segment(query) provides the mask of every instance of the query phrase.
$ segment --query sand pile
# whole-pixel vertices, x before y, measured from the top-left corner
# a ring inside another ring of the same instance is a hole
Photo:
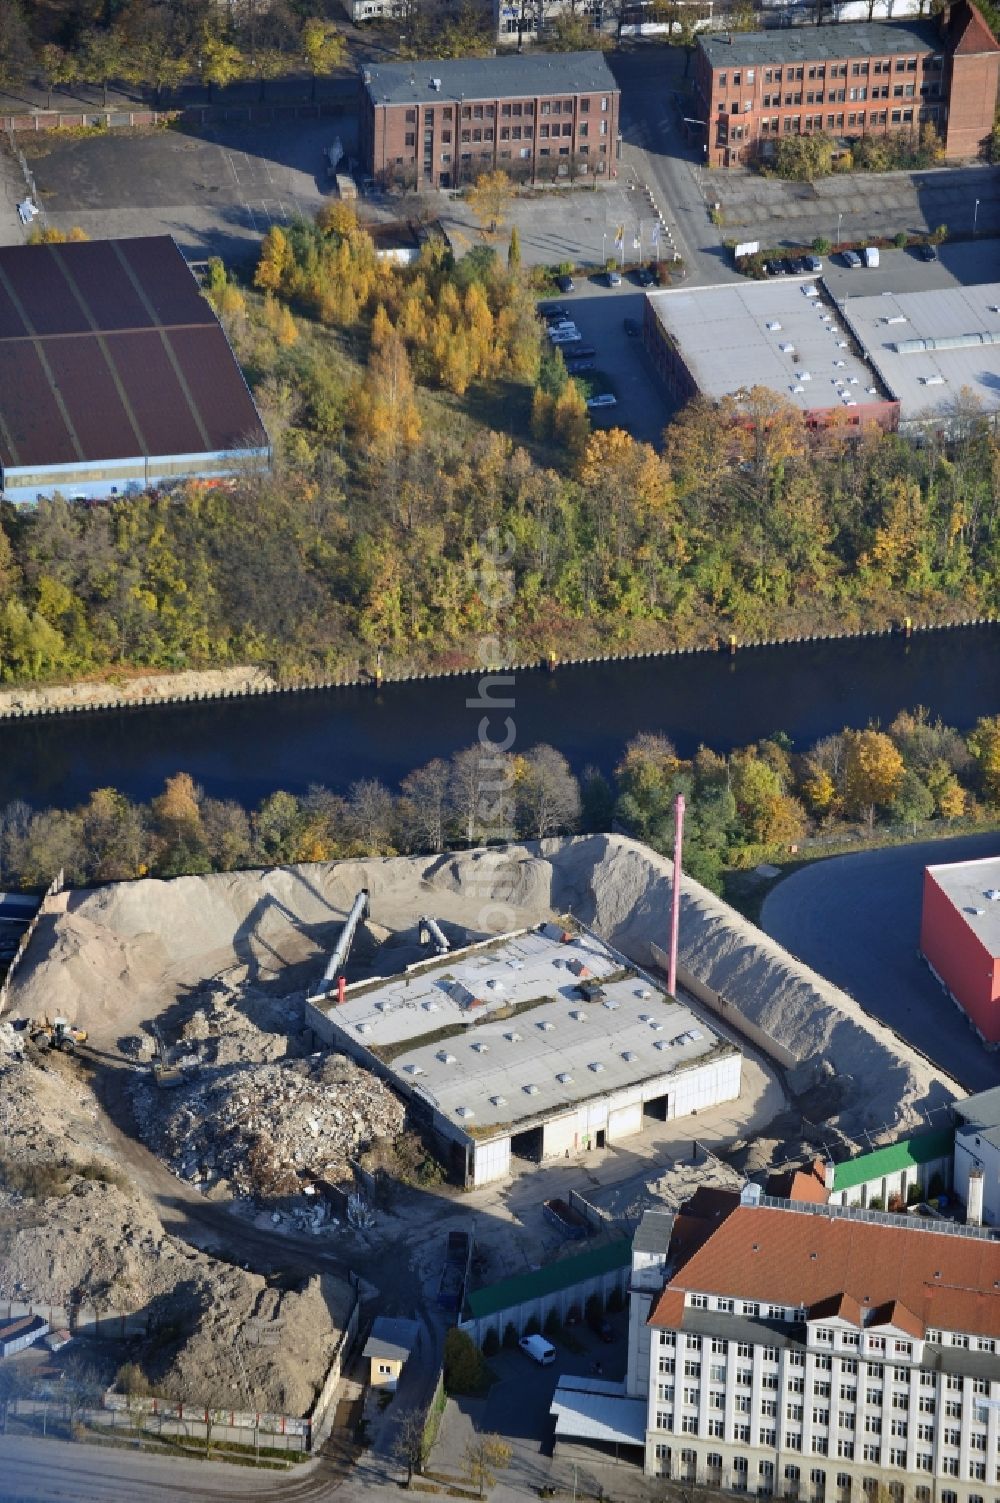
[[[242,965],[249,985],[305,990],[321,976],[322,963],[359,888],[369,888],[373,921],[397,932],[415,924],[424,912],[463,927],[472,937],[511,929],[571,910],[641,964],[651,963],[651,941],[661,942],[666,931],[670,891],[670,862],[635,842],[620,837],[598,836],[432,858],[361,861],[128,884],[72,895],[67,913],[52,920],[48,944],[33,945],[16,987],[15,1009],[31,1004],[106,1030],[161,1012],[210,977]],[[681,925],[681,959],[694,975],[786,1047],[807,1067],[795,1080],[800,1091],[814,1081],[819,1106],[826,1117],[833,1102],[837,1127],[853,1138],[864,1129],[888,1133],[916,1126],[924,1110],[963,1094],[960,1087],[843,993],[801,964],[704,888],[685,878]],[[824,1070],[838,1077],[840,1105],[824,1081]]]

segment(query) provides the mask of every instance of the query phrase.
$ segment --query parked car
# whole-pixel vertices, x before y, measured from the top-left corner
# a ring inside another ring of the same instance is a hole
[[[568,275],[561,275],[556,278],[556,285],[562,294],[568,294],[575,291],[575,284],[572,277]]]
[[[791,273],[795,275],[805,275],[810,269],[805,258],[792,258],[790,261]]]
[[[865,247],[862,252],[863,261],[865,266],[870,269],[875,269],[879,267],[880,263],[880,254],[877,247]]]
[[[539,314],[542,319],[547,322],[568,317],[568,311],[565,306],[558,304],[551,304],[538,307]]]
[[[630,337],[637,337],[641,332],[639,323],[634,318],[624,318],[624,329],[626,334]]]
[[[559,318],[549,322],[547,326],[547,333],[551,334],[576,329],[576,325],[574,320],[567,318]]]
[[[540,1365],[550,1365],[554,1363],[556,1355],[555,1347],[538,1334],[521,1337],[519,1343],[520,1349]]]
[[[609,392],[604,392],[587,399],[587,405],[588,409],[598,409],[617,406],[617,399],[615,395]]]
[[[937,251],[935,246],[929,242],[925,242],[919,246],[918,251],[919,258],[926,262],[932,262],[938,259]]]
[[[568,374],[574,375],[596,370],[596,360],[592,357],[576,357],[574,352],[570,351],[564,354],[564,363]]]
[[[861,257],[854,251],[849,250],[844,252],[842,257],[844,265],[850,269],[858,269],[863,265]]]
[[[783,267],[781,262],[777,260],[769,260],[764,265],[765,275],[769,277],[779,276],[783,274]]]
[[[822,262],[821,257],[814,255],[805,258],[805,262],[808,273],[817,274],[822,271]]]
[[[574,362],[587,359],[595,359],[597,352],[594,346],[580,344],[579,346],[575,345],[568,351],[564,357],[565,360]]]
[[[556,332],[549,335],[550,342],[556,347],[570,344],[582,342],[582,336],[577,329]]]
[[[795,262],[793,258],[785,258],[780,264],[782,275],[795,275]]]
[[[605,274],[606,285],[611,288],[616,288],[622,284],[622,278],[620,272],[612,270],[608,270]]]
[[[653,272],[648,268],[643,267],[638,269],[635,275],[635,279],[639,286],[645,288],[654,285],[655,280]]]

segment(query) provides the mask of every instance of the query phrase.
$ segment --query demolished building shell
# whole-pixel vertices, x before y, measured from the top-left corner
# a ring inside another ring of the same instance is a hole
[[[708,1029],[684,1004],[676,1001],[591,934],[548,925],[516,932],[411,967],[399,978],[361,982],[346,989],[342,1006],[325,994],[308,999],[306,1022],[318,1039],[364,1063],[406,1095],[414,1115],[444,1143],[450,1167],[466,1185],[500,1180],[511,1172],[511,1155],[538,1160],[616,1142],[640,1132],[651,1119],[665,1121],[739,1097],[742,1059],[737,1048]]]

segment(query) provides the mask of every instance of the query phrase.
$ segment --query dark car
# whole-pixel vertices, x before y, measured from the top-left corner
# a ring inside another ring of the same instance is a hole
[[[629,318],[624,318],[624,329],[627,336],[632,337],[637,337],[640,333],[640,325],[635,319]]]
[[[792,274],[797,275],[804,275],[809,271],[809,267],[805,258],[798,257],[790,260],[790,265]]]
[[[635,279],[638,285],[645,288],[653,285],[655,280],[653,273],[647,268],[639,268],[635,275]]]
[[[918,254],[921,260],[928,262],[936,261],[938,257],[936,248],[930,242],[925,242],[919,247]]]
[[[571,358],[564,358],[564,363],[568,374],[573,375],[596,370],[596,359],[592,357],[587,357]]]
[[[605,274],[605,282],[608,287],[613,288],[621,286],[622,282],[622,278],[620,272],[613,270],[608,270]]]
[[[564,294],[572,293],[575,289],[575,284],[572,277],[568,275],[561,275],[556,278],[556,284],[560,292]]]
[[[567,317],[568,312],[565,306],[557,304],[547,304],[539,308],[539,315],[546,323]]]
[[[596,358],[596,348],[585,344],[574,345],[568,349],[564,349],[564,361],[566,362],[592,359]]]
[[[783,275],[783,265],[780,261],[774,260],[770,260],[765,263],[764,268],[765,274],[770,277]]]

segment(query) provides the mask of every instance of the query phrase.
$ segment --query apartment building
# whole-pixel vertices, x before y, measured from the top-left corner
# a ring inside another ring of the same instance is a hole
[[[705,125],[705,159],[714,167],[738,166],[773,155],[778,141],[790,135],[821,132],[849,142],[868,135],[908,132],[916,136],[925,124],[940,132],[948,161],[978,156],[994,122],[1000,78],[1000,48],[976,7],[967,0],[955,0],[936,20],[837,24],[743,33],[716,33],[700,37],[694,70],[698,114]]]
[[[1000,1491],[1000,1243],[985,1229],[839,1206],[766,1197],[752,1184],[741,1193],[703,1189],[677,1213],[646,1232],[633,1263],[631,1350],[626,1392],[647,1399],[646,1472],[754,1494],[835,1503],[878,1497],[922,1503],[997,1503]],[[664,1252],[658,1259],[649,1239],[659,1234]]]
[[[577,52],[370,65],[364,69],[361,123],[361,156],[369,173],[380,181],[403,187],[454,188],[473,181],[483,173],[500,169],[518,181],[542,182],[569,179],[608,181],[617,177],[620,90],[601,52]]]

